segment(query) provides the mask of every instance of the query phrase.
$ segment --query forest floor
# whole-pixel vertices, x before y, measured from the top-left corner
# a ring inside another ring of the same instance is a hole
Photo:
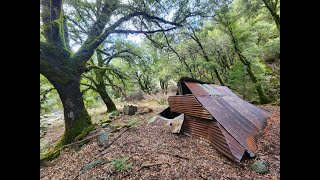
[[[110,146],[102,151],[101,147],[97,145],[97,138],[92,138],[90,142],[77,149],[73,148],[67,148],[62,151],[57,159],[40,166],[40,176],[42,180],[53,179],[280,179],[280,106],[260,105],[258,106],[270,112],[271,117],[268,121],[268,125],[264,131],[263,136],[259,138],[257,143],[258,147],[255,158],[242,160],[240,164],[235,163],[219,153],[206,142],[186,135],[180,135],[172,134],[169,128],[164,121],[159,118],[152,122],[149,121],[160,112],[168,106],[160,101],[154,101],[145,101],[134,103],[139,106],[138,111],[142,111],[145,107],[153,109],[153,112],[140,115],[139,114],[132,116],[125,115],[114,119],[110,124],[125,123],[130,119],[135,118],[139,119],[140,125],[131,129],[122,128],[118,132],[110,133],[107,144],[113,142]],[[47,132],[41,140],[43,146],[47,147],[54,144],[62,134],[64,129],[63,122],[61,120],[48,126]],[[253,171],[249,166],[256,160],[266,160],[269,163],[268,172],[264,174],[260,174]],[[110,162],[127,156],[127,162],[131,164],[131,168],[121,171],[114,168]],[[92,117],[93,122],[97,122],[102,119],[106,119],[105,111],[105,107],[88,110]],[[82,170],[82,167],[95,160],[101,160],[100,165],[88,170]],[[108,132],[108,127],[104,128],[97,126],[96,132],[90,135],[98,134],[103,128]],[[119,105],[118,108],[123,108],[123,105]]]

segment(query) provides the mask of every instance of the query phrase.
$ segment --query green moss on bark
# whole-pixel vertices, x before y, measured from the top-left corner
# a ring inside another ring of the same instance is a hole
[[[60,155],[60,149],[55,149],[53,150],[49,150],[43,154],[41,155],[40,156],[40,163],[46,161],[50,161],[56,158]]]
[[[94,129],[96,124],[91,124],[91,125],[80,133],[75,139],[75,141],[79,141],[80,140],[85,136],[91,131]]]
[[[62,137],[58,143],[57,142],[56,148],[59,148],[63,146],[64,145],[69,144],[75,141],[76,137],[78,136],[85,131],[88,131],[88,129],[92,128],[92,124],[91,119],[89,115],[86,110],[87,109],[83,109],[82,116],[81,114],[81,119],[76,120],[72,128],[69,128],[65,129],[65,131]]]

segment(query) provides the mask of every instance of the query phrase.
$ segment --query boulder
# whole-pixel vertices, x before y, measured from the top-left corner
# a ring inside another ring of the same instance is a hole
[[[108,133],[107,132],[103,130],[104,131],[101,131],[98,137],[97,145],[98,144],[100,146],[104,146],[106,143],[108,139]]]
[[[250,168],[254,171],[258,173],[263,173],[261,174],[268,172],[268,163],[266,161],[262,160],[258,160],[256,161],[250,165]]]

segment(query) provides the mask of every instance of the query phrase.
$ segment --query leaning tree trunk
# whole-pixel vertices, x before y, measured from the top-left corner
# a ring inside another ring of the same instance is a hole
[[[232,29],[230,27],[226,26],[227,27],[232,40],[235,51],[238,55],[240,60],[245,67],[252,82],[255,86],[258,93],[260,102],[261,104],[265,104],[270,102],[270,100],[265,93],[261,85],[261,84],[256,77],[253,72],[251,66],[251,62],[246,59],[242,54],[241,50],[238,48],[238,44],[235,37],[234,37]]]
[[[92,124],[91,119],[84,105],[82,94],[80,90],[80,76],[73,76],[71,79],[67,74],[60,76],[62,77],[66,76],[64,77],[69,80],[64,83],[64,82],[60,80],[58,81],[52,78],[48,78],[56,89],[59,95],[63,105],[64,111],[65,131],[58,145],[68,144],[74,141],[77,136],[84,130]]]
[[[258,93],[260,102],[261,104],[265,104],[270,102],[269,98],[267,96],[263,90],[260,83],[257,79],[253,73],[253,72],[251,68],[251,63],[247,63],[246,65],[246,69],[251,80],[254,84]]]
[[[97,87],[97,91],[107,107],[107,112],[111,112],[117,110],[115,105],[114,103],[108,94],[104,85],[100,85]]]

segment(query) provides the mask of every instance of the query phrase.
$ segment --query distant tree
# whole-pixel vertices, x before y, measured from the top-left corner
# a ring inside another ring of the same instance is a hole
[[[81,0],[68,1],[68,6],[64,6],[64,1],[58,0],[40,0],[41,22],[40,55],[40,73],[46,77],[56,89],[62,102],[64,110],[65,131],[63,136],[57,146],[70,143],[84,130],[92,124],[91,119],[85,107],[80,89],[80,79],[82,73],[89,70],[85,66],[95,51],[103,42],[107,38],[111,35],[135,33],[148,34],[176,29],[182,25],[186,18],[195,14],[188,9],[188,2],[176,1],[173,7],[168,1],[161,2],[145,1],[131,1],[125,4],[122,3],[118,0],[107,1],[99,0],[93,3],[89,3]],[[68,20],[75,21],[78,25],[78,30],[86,33],[84,40],[80,45],[80,47],[75,53],[71,48],[68,27],[70,24]],[[67,19],[65,15],[67,11],[77,11],[77,8],[72,8],[72,6],[82,7],[84,11],[78,13],[79,16],[86,15],[86,18],[92,18],[92,23],[85,28],[81,27],[81,22],[77,22],[77,19]],[[170,21],[162,17],[170,13],[174,14]],[[162,24],[165,29],[157,29],[154,23]],[[149,27],[140,26],[142,22]],[[129,26],[130,23],[135,26]]]
[[[222,30],[227,34],[228,34],[233,44],[233,47],[238,56],[239,59],[245,67],[248,74],[253,84],[254,84],[258,94],[259,95],[260,103],[265,104],[263,103],[268,103],[271,101],[270,100],[265,93],[264,89],[262,87],[261,83],[258,79],[254,73],[252,69],[252,61],[249,60],[243,53],[239,44],[241,41],[241,33],[236,33],[237,27],[239,30],[239,28],[236,24],[236,15],[232,13],[227,5],[221,7],[220,11],[217,15],[215,19],[215,20],[221,24],[224,29]]]

